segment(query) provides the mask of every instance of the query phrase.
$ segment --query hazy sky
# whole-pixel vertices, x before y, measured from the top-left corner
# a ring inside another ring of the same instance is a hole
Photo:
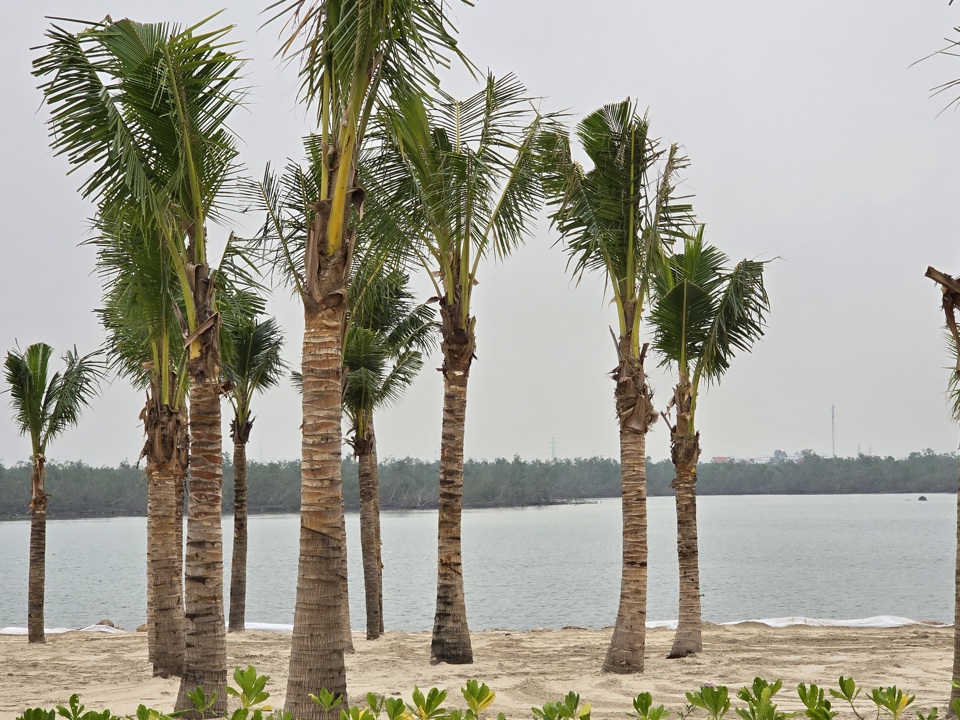
[[[572,122],[600,106],[630,96],[649,109],[653,134],[684,145],[692,162],[685,182],[710,240],[734,258],[783,258],[769,266],[767,283],[773,307],[767,335],[750,356],[737,357],[724,382],[700,399],[703,456],[767,456],[775,450],[831,452],[831,405],[836,405],[836,452],[901,456],[927,446],[939,452],[956,450],[960,436],[948,417],[943,392],[947,375],[938,290],[922,276],[927,265],[960,274],[960,118],[951,110],[937,117],[949,97],[930,98],[930,87],[960,76],[960,59],[937,57],[909,67],[959,33],[960,7],[943,0],[811,0],[807,2],[647,0],[478,0],[476,8],[454,7],[463,48],[479,67],[517,75],[548,109],[568,109]],[[571,282],[555,235],[544,222],[532,241],[504,264],[481,267],[475,299],[478,357],[470,376],[465,453],[474,458],[551,456],[568,457],[619,453],[609,370],[616,364],[608,326],[617,322],[600,278]],[[81,179],[49,151],[44,107],[29,66],[51,16],[193,22],[222,8],[225,0],[114,1],[40,0],[10,4],[0,28],[0,63],[5,97],[0,145],[0,200],[6,220],[0,268],[0,351],[38,341],[89,352],[103,340],[93,311],[101,298],[92,249],[82,246],[92,209],[75,192]],[[260,176],[265,163],[301,157],[300,137],[311,129],[310,113],[296,103],[296,70],[275,60],[277,28],[260,29],[262,2],[234,2],[216,22],[236,24],[234,37],[243,43],[252,93],[232,123],[243,140],[242,158],[252,176]],[[136,459],[143,440],[137,418],[144,397],[116,379],[79,426],[51,445],[50,457],[106,465]],[[381,456],[436,458],[439,449],[442,384],[435,356],[401,405],[383,412],[377,423]],[[248,453],[252,459],[287,459],[299,456],[299,400],[287,383],[255,402],[256,420]],[[303,314],[282,289],[270,305],[286,329],[290,362],[298,366]],[[13,429],[7,396],[0,396],[0,460],[8,464],[28,457],[30,444]],[[648,438],[648,453],[657,459],[668,457],[668,437],[661,421]],[[464,72],[453,72],[446,87],[459,96],[476,90]],[[670,396],[671,377],[658,371],[651,377],[659,406]],[[235,227],[251,229],[255,219],[237,218]]]

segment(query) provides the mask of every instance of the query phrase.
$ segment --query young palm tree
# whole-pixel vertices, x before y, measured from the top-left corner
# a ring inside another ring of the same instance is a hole
[[[942,303],[947,331],[947,344],[952,356],[953,364],[948,382],[948,396],[951,401],[951,413],[954,420],[960,422],[960,336],[956,314],[960,307],[960,279],[955,278],[932,267],[928,267],[924,276],[935,281],[940,287],[942,294]],[[957,531],[958,543],[955,564],[955,614],[952,680],[948,716],[955,717],[954,702],[960,700],[960,479],[958,480]]]
[[[83,410],[88,407],[103,376],[103,366],[92,354],[80,357],[75,349],[64,354],[65,368],[49,377],[48,366],[52,348],[43,342],[27,346],[23,352],[9,350],[4,365],[15,423],[22,435],[29,435],[31,443],[31,524],[28,581],[28,643],[45,643],[44,621],[46,522],[48,496],[45,490],[46,456],[48,444],[79,421]]]
[[[374,410],[397,402],[419,373],[423,364],[423,352],[434,346],[436,326],[433,309],[424,304],[416,305],[409,289],[407,275],[398,270],[364,274],[352,287],[347,334],[344,341],[344,370],[346,374],[343,405],[348,425],[347,437],[357,457],[360,500],[361,546],[365,596],[367,640],[377,639],[383,631],[381,542],[378,469],[374,423]]]
[[[102,214],[97,219],[98,233],[90,243],[97,247],[97,267],[105,287],[103,305],[98,313],[107,332],[106,348],[109,362],[117,373],[146,392],[146,404],[141,414],[146,440],[140,456],[145,459],[148,485],[147,529],[148,627],[148,648],[155,675],[166,677],[182,673],[185,644],[183,596],[183,498],[188,461],[185,353],[177,314],[182,315],[179,285],[159,237],[140,222],[141,218],[135,210]]]
[[[648,295],[654,262],[691,222],[692,208],[676,196],[676,174],[688,164],[675,144],[665,149],[649,135],[649,123],[629,100],[598,109],[580,122],[576,134],[594,167],[587,171],[572,160],[569,137],[557,134],[543,137],[548,160],[546,179],[555,209],[551,217],[563,240],[577,279],[589,270],[601,273],[608,283],[617,311],[619,333],[615,339],[618,361],[612,375],[616,383],[614,394],[619,425],[623,520],[623,556],[620,601],[614,633],[602,668],[619,673],[642,672],[645,639],[647,571],[647,533],[645,455],[645,435],[656,417],[644,369],[647,346],[640,343],[641,320]]]
[[[246,447],[254,420],[250,410],[254,394],[276,386],[287,365],[281,354],[284,342],[281,330],[274,317],[259,321],[256,317],[244,312],[226,314],[221,336],[222,360],[225,393],[234,411],[234,416],[231,422],[231,437],[234,443],[233,460],[234,486],[234,535],[231,573],[229,627],[231,632],[244,630],[245,616],[247,540],[247,470]]]
[[[216,280],[208,238],[208,221],[218,219],[216,200],[236,172],[236,140],[226,122],[242,96],[235,86],[242,64],[226,37],[229,29],[207,30],[206,21],[185,29],[173,24],[146,24],[108,19],[75,33],[54,25],[48,32],[44,55],[34,61],[34,74],[48,78],[41,86],[51,110],[51,145],[75,166],[91,170],[80,191],[98,203],[101,214],[135,206],[162,242],[181,289],[189,396],[191,447],[185,590],[186,652],[176,709],[187,710],[194,706],[186,694],[200,685],[208,698],[217,696],[212,712],[226,711],[226,651],[223,604],[220,508],[222,477],[221,462],[219,320],[215,297]]]
[[[293,637],[285,709],[303,720],[313,720],[327,714],[309,696],[323,687],[346,700],[343,633],[341,629],[343,564],[341,450],[341,400],[342,342],[354,239],[350,215],[362,205],[366,192],[356,183],[356,161],[363,146],[367,123],[379,98],[401,79],[416,88],[435,83],[432,66],[445,61],[444,52],[460,56],[449,24],[445,0],[277,0],[267,9],[285,22],[281,54],[300,56],[303,98],[316,107],[319,122],[320,176],[317,191],[304,211],[308,216],[302,260],[290,268],[304,305],[305,323],[302,359],[303,393],[301,540]],[[339,705],[328,714],[338,718]]]
[[[675,480],[680,588],[678,626],[670,658],[682,657],[701,651],[701,615],[696,514],[696,483],[700,444],[696,421],[699,393],[704,384],[719,383],[737,352],[748,352],[763,334],[769,303],[763,280],[764,261],[741,260],[731,271],[726,255],[703,241],[704,229],[702,225],[696,234],[685,239],[682,253],[660,259],[660,265],[654,276],[655,301],[650,318],[654,328],[654,348],[662,357],[662,365],[676,368],[678,380],[663,419],[670,425],[668,414],[672,409],[675,421],[670,427],[672,460],[675,467]]]
[[[440,307],[444,388],[440,477],[437,603],[431,650],[432,660],[460,664],[473,662],[466,612],[461,551],[461,524],[464,434],[468,377],[475,350],[475,318],[471,315],[472,295],[481,261],[492,257],[502,259],[522,243],[543,203],[543,195],[538,169],[535,140],[553,119],[533,111],[523,86],[511,75],[498,79],[489,76],[482,91],[461,102],[441,92],[438,100],[430,104],[414,93],[399,94],[396,106],[383,110],[378,122],[382,128],[381,143],[364,168],[363,179],[371,195],[369,232],[383,247],[398,247],[428,272]]]

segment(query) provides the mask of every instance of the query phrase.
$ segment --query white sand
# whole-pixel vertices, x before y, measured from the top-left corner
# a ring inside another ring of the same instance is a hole
[[[782,678],[781,709],[800,710],[795,688],[799,681],[835,687],[839,675],[852,676],[868,689],[893,684],[918,696],[912,710],[939,706],[942,715],[949,690],[952,659],[953,629],[918,626],[895,628],[832,628],[797,626],[775,629],[754,622],[733,626],[705,625],[703,654],[679,660],[665,660],[674,636],[670,629],[648,629],[645,673],[623,677],[599,672],[611,630],[577,630],[473,633],[475,663],[469,666],[429,665],[429,633],[389,633],[373,643],[355,634],[356,652],[347,657],[348,687],[352,698],[359,701],[368,690],[408,697],[414,685],[449,689],[448,705],[463,707],[459,689],[467,678],[477,678],[498,692],[492,710],[504,712],[510,719],[531,717],[530,707],[557,700],[571,689],[593,704],[596,719],[623,718],[636,692],[651,691],[655,701],[676,710],[683,705],[683,693],[708,682],[728,685],[732,692],[759,675],[771,680]],[[28,645],[25,637],[0,636],[0,720],[12,720],[26,707],[64,705],[73,691],[89,709],[110,709],[116,714],[132,713],[140,702],[171,711],[179,681],[151,677],[144,634],[109,635],[74,632],[48,636],[46,645]],[[271,702],[282,703],[290,648],[290,634],[256,631],[228,635],[229,667],[252,665],[270,677]]]

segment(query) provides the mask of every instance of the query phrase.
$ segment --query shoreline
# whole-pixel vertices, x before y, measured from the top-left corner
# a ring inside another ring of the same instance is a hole
[[[637,692],[650,691],[655,702],[676,711],[686,703],[682,694],[708,682],[727,685],[733,693],[758,675],[770,680],[783,679],[784,686],[776,699],[784,711],[801,710],[795,687],[800,682],[836,688],[839,675],[852,676],[866,689],[894,684],[917,697],[907,714],[937,706],[943,713],[950,690],[953,642],[953,628],[918,625],[890,628],[849,628],[802,625],[774,628],[751,621],[733,625],[703,624],[704,653],[677,660],[666,660],[675,633],[665,628],[648,629],[644,674],[620,676],[599,671],[611,631],[582,629],[472,632],[476,664],[465,666],[429,665],[430,633],[388,632],[378,641],[367,641],[362,633],[354,633],[356,652],[346,655],[349,694],[357,702],[368,691],[409,696],[414,686],[447,688],[449,708],[463,705],[458,690],[471,677],[487,683],[498,695],[491,709],[513,718],[531,717],[530,706],[558,700],[571,689],[593,705],[595,719],[623,718]],[[51,708],[66,701],[76,691],[88,709],[133,713],[140,701],[161,710],[171,710],[179,680],[152,678],[146,655],[146,636],[142,633],[68,633],[50,636],[44,645],[29,645],[23,636],[0,636],[0,668],[6,680],[0,703],[0,720],[12,720],[27,707]],[[270,675],[271,702],[279,704],[283,698],[291,638],[289,634],[258,630],[228,634],[228,667],[254,665],[260,673]]]

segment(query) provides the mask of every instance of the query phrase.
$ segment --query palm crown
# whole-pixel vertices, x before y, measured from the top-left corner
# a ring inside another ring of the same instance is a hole
[[[353,430],[358,437],[365,437],[367,421],[375,409],[398,402],[403,392],[413,381],[422,369],[424,352],[434,347],[437,327],[434,310],[424,304],[416,304],[408,287],[409,277],[400,270],[382,270],[375,272],[361,270],[360,281],[351,286],[351,301],[344,347],[345,382],[343,404]]]
[[[587,171],[573,159],[568,138],[562,134],[545,135],[542,139],[548,164],[544,175],[554,209],[550,217],[564,239],[571,267],[578,278],[587,270],[603,273],[612,291],[617,307],[622,337],[632,330],[635,344],[639,342],[639,325],[651,278],[652,261],[667,252],[670,245],[692,225],[692,206],[677,191],[677,174],[689,164],[677,145],[665,147],[649,135],[649,123],[629,100],[602,107],[585,118],[577,126],[576,135],[593,166]],[[636,305],[632,314],[627,306]]]
[[[437,296],[452,305],[456,296],[460,301],[461,322],[466,322],[479,263],[487,256],[505,257],[524,240],[544,199],[536,151],[536,138],[554,118],[532,110],[524,87],[511,74],[501,78],[488,77],[483,90],[461,102],[443,92],[435,103],[427,103],[415,93],[401,93],[395,106],[385,109],[379,116],[378,146],[366,157],[362,169],[362,179],[370,191],[369,231],[381,247],[404,254],[430,271]]]
[[[97,390],[98,384],[103,377],[102,363],[92,354],[80,357],[75,348],[63,356],[65,368],[49,376],[49,360],[53,351],[46,343],[34,343],[21,352],[15,350],[8,352],[4,365],[15,422],[21,434],[30,436],[34,457],[43,456],[50,441],[78,422],[84,408],[88,407]]]
[[[737,352],[747,352],[764,333],[766,316],[771,305],[762,279],[765,262],[744,259],[729,270],[727,255],[704,241],[704,229],[702,225],[696,234],[685,238],[683,252],[660,259],[654,281],[655,301],[651,316],[654,327],[654,348],[660,353],[663,365],[675,365],[682,377],[691,382],[694,408],[701,381],[719,382]]]

